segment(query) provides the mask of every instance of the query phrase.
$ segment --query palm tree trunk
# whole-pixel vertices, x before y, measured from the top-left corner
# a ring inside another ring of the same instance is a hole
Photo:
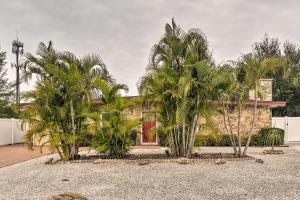
[[[225,129],[227,133],[229,136],[231,143],[232,143],[235,156],[239,155],[237,153],[236,144],[233,133],[232,132],[231,126],[230,125],[230,121],[229,121],[228,121],[230,128],[228,130],[226,119],[226,115],[228,119],[228,120],[230,120],[229,117],[229,113],[225,111],[225,108],[223,104],[223,111],[224,113],[223,118]]]
[[[64,161],[64,158],[61,152],[60,151],[59,147],[57,146],[55,146],[56,149],[62,161],[63,159]]]
[[[189,141],[188,150],[186,156],[189,157],[191,156],[194,144],[195,133],[196,131],[196,126],[198,119],[198,114],[196,114],[193,119],[191,130]]]
[[[195,140],[196,136],[196,134],[199,130],[198,125],[197,126],[199,119],[200,115],[198,113],[196,120],[193,132],[192,143],[190,155],[192,154]]]
[[[188,157],[190,157],[192,154],[195,138],[196,127],[198,122],[199,114],[196,114],[193,119],[191,130],[189,141],[188,149],[186,155]],[[200,98],[198,95],[197,99],[196,108],[198,108],[200,103]]]
[[[240,158],[242,154],[241,149],[241,135],[240,131],[241,117],[241,109],[239,104],[238,108],[239,106],[238,111],[238,123],[237,127],[238,139],[238,155]]]
[[[236,148],[236,143],[235,136],[232,129],[232,126],[229,114],[228,114],[227,115],[227,119],[229,128],[233,139],[233,141],[235,145]],[[228,110],[227,112],[228,113]]]
[[[174,138],[174,142],[176,149],[176,155],[179,156],[180,156],[179,152],[178,141],[176,129],[174,126],[173,131]]]
[[[186,137],[186,142],[185,147],[187,153],[189,141],[190,131],[190,126],[187,126]]]
[[[257,102],[258,104],[257,97],[257,90],[255,86],[255,103],[253,115],[252,123],[248,136],[246,145],[243,152],[243,156],[245,156],[247,152],[247,150],[250,144],[251,138],[253,133],[253,129],[256,121],[257,111]]]
[[[186,147],[185,142],[186,144],[185,137],[185,121],[184,119],[182,126],[182,152],[184,156],[186,152],[185,145]]]
[[[178,155],[181,156],[182,156],[182,146],[180,140],[180,128],[177,124],[176,126],[177,139],[178,151]]]
[[[172,129],[169,134],[170,136],[169,135],[170,139],[170,143],[169,145],[171,152],[171,153],[175,153],[176,155],[176,147],[173,134],[173,133]]]
[[[75,119],[74,121],[75,116],[73,104],[73,100],[71,98],[70,102],[71,112],[71,122],[72,126],[73,142],[73,150],[72,159],[75,159],[75,154],[76,152],[75,153],[76,149],[75,151],[76,147],[75,133],[76,129],[75,124]]]

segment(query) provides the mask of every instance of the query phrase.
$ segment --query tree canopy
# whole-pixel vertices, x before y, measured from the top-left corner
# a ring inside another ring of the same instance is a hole
[[[7,69],[5,68],[6,62],[5,63],[6,57],[6,52],[0,50],[0,118],[7,118],[16,117],[16,113],[15,113],[11,104],[13,93],[14,95],[13,87],[13,83],[11,83],[7,77]]]
[[[286,61],[286,65],[268,72],[268,76],[273,79],[273,101],[286,101],[286,107],[278,108],[273,108],[273,116],[277,116],[281,117],[286,116],[300,116],[300,50],[299,46],[288,41],[282,43],[276,38],[271,38],[266,34],[262,40],[262,41],[255,43],[253,48],[255,53],[261,59],[273,57],[280,57]]]

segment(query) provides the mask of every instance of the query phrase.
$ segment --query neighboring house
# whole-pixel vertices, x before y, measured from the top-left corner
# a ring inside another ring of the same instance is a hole
[[[255,125],[253,131],[254,134],[258,132],[261,128],[268,127],[272,127],[272,108],[279,107],[284,107],[287,103],[280,101],[272,101],[272,79],[260,79],[259,89],[260,93],[262,93],[264,97],[263,99],[259,99],[257,105],[257,116]],[[141,133],[138,137],[139,145],[158,145],[158,138],[157,134],[153,134],[152,130],[150,135],[150,129],[156,128],[157,124],[156,116],[155,112],[149,110],[136,107],[127,111],[126,113],[128,117],[134,119],[138,118],[142,118],[142,122]],[[249,91],[249,100],[244,102],[246,106],[241,113],[242,118],[241,123],[241,131],[242,135],[246,135],[249,130],[251,126],[254,107],[255,104],[253,91]],[[219,131],[220,134],[225,132],[224,120],[222,115],[216,112],[212,117],[212,120]],[[237,126],[237,112],[233,105],[232,113],[230,115],[233,131],[235,131]],[[198,125],[203,124],[203,121],[199,120]]]

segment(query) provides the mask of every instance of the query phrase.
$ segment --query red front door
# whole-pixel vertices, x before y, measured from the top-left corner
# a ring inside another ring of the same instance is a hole
[[[157,142],[156,129],[156,117],[155,113],[151,112],[144,112],[143,115],[143,119],[142,136],[142,143],[155,143]]]

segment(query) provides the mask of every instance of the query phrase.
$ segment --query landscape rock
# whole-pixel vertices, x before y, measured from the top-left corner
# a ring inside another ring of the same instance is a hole
[[[190,164],[191,163],[189,159],[187,158],[179,158],[177,161],[177,163],[182,164]]]
[[[87,198],[79,194],[78,194],[71,192],[66,192],[68,193],[64,193],[57,195],[55,195],[50,197],[46,197],[41,200],[88,200]]]
[[[104,162],[103,161],[102,159],[97,159],[96,160],[95,159],[93,163],[95,164],[99,164]]]
[[[258,163],[263,164],[265,162],[261,159],[256,159],[255,162]]]
[[[217,159],[215,162],[215,164],[225,164],[226,163],[224,159]]]
[[[143,166],[144,165],[148,165],[150,162],[148,160],[145,160],[141,161],[137,164]]]
[[[50,158],[49,160],[44,163],[45,164],[53,164],[53,162],[54,158]]]

